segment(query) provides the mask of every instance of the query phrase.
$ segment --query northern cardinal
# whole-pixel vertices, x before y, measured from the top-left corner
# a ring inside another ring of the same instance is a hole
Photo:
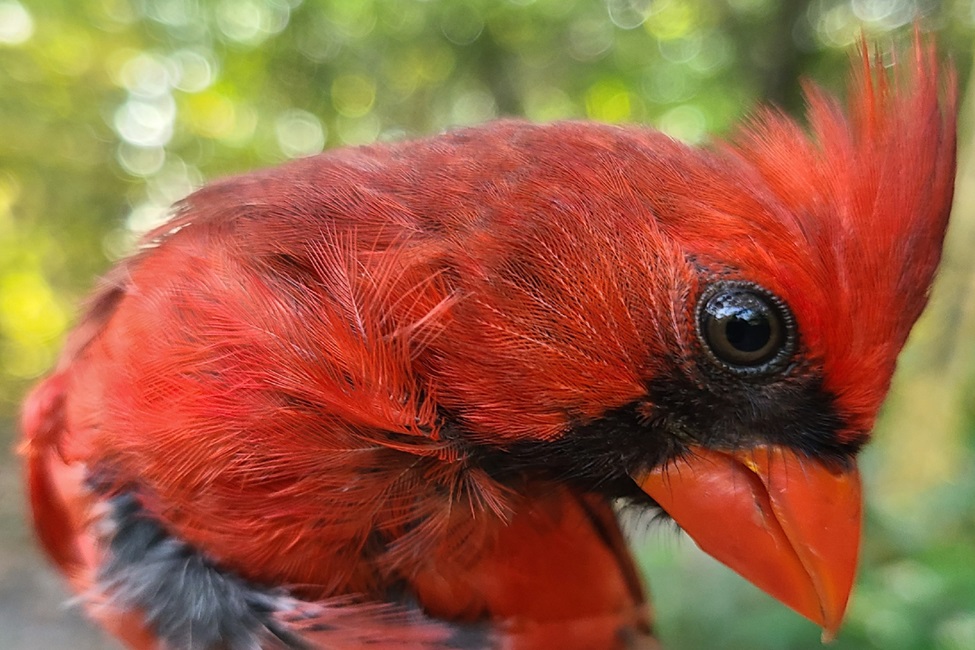
[[[696,150],[649,129],[574,122],[538,125],[506,120],[417,141],[340,150],[213,183],[178,203],[173,220],[147,236],[140,252],[118,265],[95,292],[56,369],[26,398],[23,453],[34,521],[41,543],[95,618],[132,648],[651,648],[651,611],[613,510],[616,500],[667,513],[706,551],[832,634],[840,625],[855,575],[862,500],[855,456],[867,440],[902,346],[926,300],[939,258],[953,190],[956,104],[953,74],[937,66],[933,47],[918,43],[892,74],[864,52],[846,110],[821,90],[809,89],[809,133],[774,110],[759,114],[726,143]]]

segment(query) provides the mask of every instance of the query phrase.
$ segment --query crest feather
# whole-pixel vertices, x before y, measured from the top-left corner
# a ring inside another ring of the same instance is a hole
[[[817,86],[807,85],[809,135],[784,115],[772,110],[763,111],[734,138],[734,154],[754,168],[796,221],[809,256],[804,286],[783,289],[809,335],[806,340],[812,352],[822,351],[830,386],[852,412],[873,413],[886,391],[896,355],[926,303],[940,258],[955,185],[957,96],[955,73],[951,65],[939,65],[935,48],[915,31],[913,47],[904,61],[895,58],[890,68],[862,42],[851,83],[847,108]],[[873,422],[858,423],[866,431]]]

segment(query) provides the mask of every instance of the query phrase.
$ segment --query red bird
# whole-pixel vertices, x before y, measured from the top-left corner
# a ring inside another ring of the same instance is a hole
[[[572,122],[538,126],[510,120],[412,142],[341,150],[211,184],[178,204],[173,220],[147,237],[140,252],[117,266],[97,289],[56,370],[29,395],[23,412],[24,452],[34,521],[41,543],[95,618],[132,648],[616,648],[652,646],[650,606],[613,511],[617,499],[664,511],[708,552],[833,635],[840,624],[855,574],[862,502],[855,457],[869,435],[902,345],[926,301],[939,258],[953,191],[956,105],[953,74],[939,71],[932,47],[918,45],[892,76],[865,54],[846,111],[822,91],[810,90],[809,134],[777,112],[763,112],[727,144],[699,151],[647,129]]]

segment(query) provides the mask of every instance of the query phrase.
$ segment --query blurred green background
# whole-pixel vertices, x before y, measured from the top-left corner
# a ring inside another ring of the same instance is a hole
[[[523,115],[533,120],[576,118],[649,124],[695,144],[725,132],[763,100],[801,114],[800,76],[842,92],[851,49],[861,29],[885,51],[910,38],[910,25],[919,16],[957,66],[963,89],[958,192],[945,261],[929,310],[912,335],[874,443],[863,458],[869,499],[861,575],[845,627],[833,648],[975,649],[975,255],[975,158],[971,75],[975,26],[973,0],[819,0],[812,2],[664,0],[0,0],[0,446],[6,450],[0,468],[0,641],[3,649],[115,647],[62,604],[66,593],[38,556],[25,524],[15,447],[17,403],[30,383],[51,366],[80,300],[110,263],[129,252],[137,235],[166,217],[168,205],[208,179],[335,147],[430,133],[503,115]],[[652,531],[635,541],[655,599],[660,634],[669,648],[818,648],[818,629],[764,596],[667,529]]]

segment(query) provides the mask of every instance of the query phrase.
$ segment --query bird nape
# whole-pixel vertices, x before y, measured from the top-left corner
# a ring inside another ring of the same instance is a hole
[[[40,542],[95,619],[133,648],[605,648],[653,646],[650,606],[613,511],[618,500],[668,514],[706,551],[833,635],[839,628],[854,579],[862,515],[856,453],[867,440],[905,339],[924,306],[939,259],[954,185],[956,100],[953,71],[938,66],[933,48],[917,41],[890,72],[864,52],[845,107],[814,87],[808,93],[808,130],[773,110],[761,112],[726,142],[698,150],[644,128],[570,122],[540,125],[508,120],[411,142],[339,150],[210,184],[176,205],[173,218],[102,280],[55,369],[24,402],[22,446],[34,523]]]

